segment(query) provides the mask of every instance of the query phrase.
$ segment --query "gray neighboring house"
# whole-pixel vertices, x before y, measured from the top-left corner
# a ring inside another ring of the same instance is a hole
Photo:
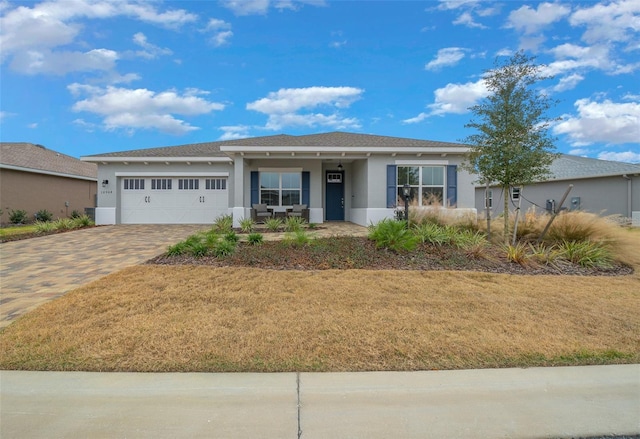
[[[10,210],[26,210],[30,220],[34,220],[34,215],[37,211],[45,209],[52,213],[54,218],[67,217],[75,210],[82,214],[86,208],[95,208],[97,184],[97,168],[95,164],[82,162],[76,158],[48,149],[41,145],[23,142],[1,142],[0,147],[0,207],[3,211],[0,221],[4,223],[9,221]]]
[[[633,224],[640,227],[640,165],[621,162],[608,161],[569,155],[561,155],[551,166],[551,177],[547,180],[523,187],[521,208],[524,213],[533,206],[539,211],[560,209],[559,204],[569,185],[574,185],[562,207],[568,210],[579,210],[604,215],[619,215],[625,218],[633,218]],[[490,191],[492,208],[492,215],[500,215],[503,210],[502,188],[491,187]],[[480,213],[486,212],[485,205],[485,186],[477,186],[475,206]],[[518,201],[511,200],[514,209]]]
[[[412,194],[435,194],[448,205],[475,213],[473,177],[459,167],[468,148],[463,144],[340,132],[301,136],[279,135],[108,153],[81,157],[85,161],[98,164],[98,204],[96,210],[96,223],[101,224],[144,223],[183,223],[210,224],[220,214],[232,214],[236,227],[242,219],[250,217],[252,204],[263,203],[278,211],[295,204],[306,204],[310,210],[310,222],[345,221],[366,225],[393,216],[402,186],[406,183],[411,185]]]

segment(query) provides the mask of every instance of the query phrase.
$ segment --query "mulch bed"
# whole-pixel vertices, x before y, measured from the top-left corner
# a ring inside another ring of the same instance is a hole
[[[189,255],[170,256],[162,255],[149,260],[147,264],[168,265],[204,265],[218,267],[249,267],[277,270],[365,269],[370,270],[455,270],[527,275],[618,276],[633,274],[633,268],[627,265],[615,262],[611,268],[584,267],[565,261],[552,265],[541,265],[532,263],[521,265],[508,261],[503,251],[494,245],[484,250],[480,257],[468,254],[463,250],[449,246],[420,245],[415,251],[397,253],[376,247],[374,242],[364,237],[334,237],[317,239],[310,244],[295,247],[280,241],[272,241],[253,246],[246,243],[239,243],[235,253],[224,258],[217,258],[212,256],[196,257]]]

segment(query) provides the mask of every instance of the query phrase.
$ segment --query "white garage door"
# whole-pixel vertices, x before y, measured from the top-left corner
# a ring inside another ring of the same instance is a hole
[[[144,177],[133,177],[121,178],[120,184],[121,196],[121,223],[126,224],[211,224],[218,216],[228,213],[228,189],[226,177],[190,177],[160,177],[156,178]]]

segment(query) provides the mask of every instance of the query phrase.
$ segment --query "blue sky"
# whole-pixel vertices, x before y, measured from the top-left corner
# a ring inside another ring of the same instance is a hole
[[[285,133],[293,135],[341,131],[456,142],[472,133],[463,127],[472,118],[467,109],[486,95],[481,72],[492,67],[495,59],[523,50],[545,66],[544,72],[556,77],[539,85],[560,104],[548,114],[562,119],[551,127],[558,151],[602,159],[640,162],[640,0],[531,2],[509,1],[375,1],[263,0],[159,2],[70,0],[38,2],[15,2],[0,0],[1,23],[0,140],[34,142],[71,156]]]

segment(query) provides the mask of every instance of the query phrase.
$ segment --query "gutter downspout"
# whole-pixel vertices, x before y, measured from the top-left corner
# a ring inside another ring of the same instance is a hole
[[[631,218],[632,214],[632,178],[627,175],[628,174],[623,174],[622,177],[623,178],[627,180],[627,218]]]

